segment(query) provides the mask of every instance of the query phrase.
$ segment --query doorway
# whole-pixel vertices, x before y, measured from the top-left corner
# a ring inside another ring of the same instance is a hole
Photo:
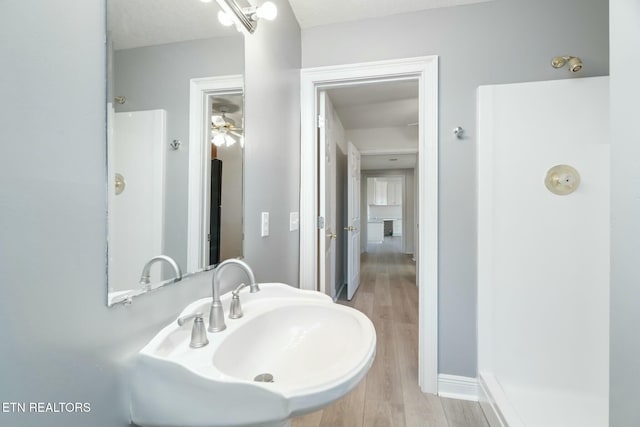
[[[377,245],[384,245],[387,251],[414,255],[413,240],[415,229],[413,210],[414,205],[413,194],[415,167],[417,160],[417,151],[413,156],[413,163],[402,169],[390,170],[371,170],[365,167],[362,171],[363,180],[363,203],[366,208],[366,227],[362,228],[365,235],[362,241],[366,243],[365,252],[375,252]],[[394,155],[388,155],[386,160],[395,166],[398,158]],[[372,163],[366,156],[366,163]]]
[[[418,268],[417,279],[419,291],[418,381],[423,392],[437,393],[438,316],[437,312],[438,288],[438,139],[437,118],[438,56],[416,58],[306,69],[301,70],[301,189],[300,222],[300,288],[319,290],[319,271],[320,267],[319,240],[325,233],[323,220],[318,217],[321,193],[318,183],[318,177],[320,161],[317,140],[318,122],[318,92],[332,88],[391,81],[417,80],[419,97],[417,178],[421,184],[417,193],[418,212],[417,216],[418,230],[416,242]]]
[[[231,75],[190,79],[189,105],[189,180],[187,238],[187,270],[191,272],[200,271],[208,267],[211,256],[211,211],[218,208],[211,209],[211,187],[212,159],[216,157],[212,149],[212,120],[214,115],[221,118],[223,114],[221,107],[225,109],[225,117],[234,104],[241,109],[244,80],[242,75]],[[227,177],[227,181],[237,181],[237,188],[242,188],[243,171],[239,176]],[[235,169],[242,170],[242,154],[234,156]],[[242,197],[236,204],[236,213],[226,214],[232,217],[242,210],[243,201]],[[240,250],[242,243],[241,225],[232,228],[240,230],[239,240]],[[219,215],[214,221],[221,220],[222,208]],[[241,190],[235,194],[244,194]],[[234,195],[229,190],[227,194]]]

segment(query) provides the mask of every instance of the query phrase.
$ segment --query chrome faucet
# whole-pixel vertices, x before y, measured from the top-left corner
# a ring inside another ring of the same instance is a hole
[[[244,270],[248,277],[250,282],[250,292],[253,293],[258,292],[260,289],[255,279],[254,273],[247,263],[238,259],[228,259],[217,265],[214,271],[212,282],[212,302],[210,311],[208,332],[219,332],[225,329],[226,325],[224,319],[224,313],[222,304],[220,298],[220,289],[219,280],[222,270],[229,265],[236,265]]]
[[[150,271],[151,267],[155,262],[164,261],[168,263],[172,268],[174,272],[175,276],[174,281],[180,281],[182,278],[182,273],[180,268],[178,264],[171,257],[164,255],[159,255],[152,258],[144,265],[139,284],[143,285],[144,289],[149,290],[151,289],[150,280]]]

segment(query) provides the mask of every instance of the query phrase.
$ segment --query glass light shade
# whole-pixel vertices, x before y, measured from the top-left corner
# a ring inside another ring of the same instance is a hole
[[[221,133],[219,133],[214,136],[213,135],[212,142],[213,144],[219,147],[224,145],[226,142],[225,138],[225,134]]]
[[[233,25],[233,21],[231,17],[226,13],[224,11],[220,10],[219,12],[218,10],[218,19],[220,23],[224,26],[231,26]]]
[[[257,8],[256,15],[261,18],[268,20],[274,20],[277,16],[278,10],[277,12],[277,7],[272,1],[267,1]]]

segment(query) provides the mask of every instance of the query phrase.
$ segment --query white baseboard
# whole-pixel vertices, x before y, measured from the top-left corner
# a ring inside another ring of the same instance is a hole
[[[478,381],[479,387],[479,402],[481,407],[490,426],[491,427],[509,427],[496,405],[495,400],[483,379],[482,375],[479,375]]]
[[[480,371],[478,379],[480,398],[480,404],[491,427],[525,427],[525,425],[519,417],[517,413],[507,398],[500,384],[493,374]]]
[[[438,374],[438,395],[442,397],[473,401],[478,401],[478,382],[476,378],[444,374]]]

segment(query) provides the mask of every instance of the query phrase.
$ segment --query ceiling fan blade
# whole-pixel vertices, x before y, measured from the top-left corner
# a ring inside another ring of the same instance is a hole
[[[212,121],[213,125],[217,127],[221,127],[226,125],[226,122],[224,118],[225,117],[213,115],[215,116],[212,116]]]
[[[212,143],[217,146],[219,147],[224,145],[226,143],[225,136],[224,134],[216,134],[212,139]]]

